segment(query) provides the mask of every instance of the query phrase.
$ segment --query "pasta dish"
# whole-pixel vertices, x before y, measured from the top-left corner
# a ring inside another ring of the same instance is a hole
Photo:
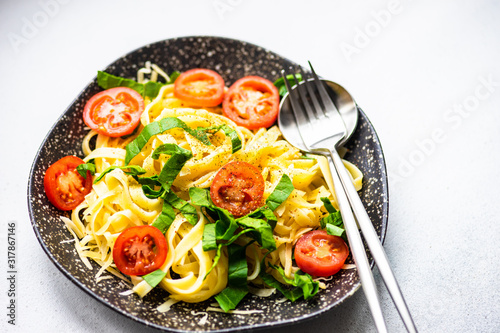
[[[229,89],[201,69],[194,74],[188,71],[176,78],[149,64],[141,70],[134,88],[126,78],[121,81],[109,74],[100,72],[97,81],[107,94],[92,97],[84,108],[84,119],[90,130],[82,142],[83,160],[67,167],[66,180],[56,175],[57,193],[44,180],[47,195],[51,201],[70,202],[73,208],[54,203],[60,209],[71,210],[71,217],[61,217],[74,238],[76,249],[81,259],[91,271],[91,259],[101,266],[96,275],[97,280],[119,277],[124,280],[137,295],[144,297],[154,288],[161,287],[168,292],[172,301],[199,302],[214,297],[224,311],[232,311],[249,292],[263,297],[279,291],[290,300],[313,297],[323,285],[318,277],[328,277],[341,269],[348,254],[341,218],[337,206],[327,161],[324,157],[305,155],[285,141],[274,122],[279,98],[276,88],[268,88],[257,77],[233,84]],[[361,188],[362,174],[356,166],[344,160],[357,190]],[[157,73],[146,82],[143,73]],[[158,83],[157,75],[164,78],[165,83]],[[320,261],[310,263],[311,257]]]

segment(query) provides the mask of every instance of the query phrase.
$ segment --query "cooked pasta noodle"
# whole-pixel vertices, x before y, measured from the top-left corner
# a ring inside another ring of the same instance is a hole
[[[233,154],[231,138],[221,130],[210,135],[211,145],[206,145],[183,129],[174,128],[152,137],[130,163],[144,168],[147,176],[158,175],[169,158],[166,154],[157,159],[152,158],[153,150],[166,143],[172,143],[191,152],[193,156],[184,165],[172,185],[172,190],[183,200],[190,200],[188,192],[191,187],[209,188],[215,175],[222,166],[231,161],[242,161],[252,164],[260,170],[265,181],[264,199],[270,195],[284,174],[288,175],[294,186],[293,192],[274,212],[277,218],[274,234],[277,250],[270,253],[267,258],[270,264],[283,268],[286,277],[292,277],[297,270],[292,259],[293,248],[297,240],[308,231],[319,228],[321,219],[326,213],[321,197],[328,197],[337,208],[327,161],[324,157],[304,158],[303,154],[283,139],[277,126],[251,131],[236,124],[221,114],[220,108],[198,109],[192,108],[173,96],[173,85],[165,85],[154,100],[149,101],[142,115],[140,129],[149,124],[168,117],[176,117],[193,129],[226,125],[235,130],[242,143],[242,148]],[[101,266],[95,277],[99,279],[105,270],[129,282],[114,266],[112,252],[113,246],[120,232],[132,226],[152,224],[162,211],[163,198],[150,199],[145,195],[140,184],[132,177],[120,169],[114,169],[93,186],[92,191],[65,222],[75,238],[76,249],[88,267],[88,259],[92,259]],[[217,294],[226,287],[228,279],[228,265],[227,250],[223,250],[222,255],[216,266],[211,270],[217,250],[203,251],[202,246],[203,229],[210,221],[197,209],[199,222],[195,225],[190,224],[182,214],[178,213],[165,235],[168,245],[167,259],[160,269],[167,273],[160,284],[176,301],[199,302]],[[91,130],[83,141],[82,147],[85,157],[84,162],[94,161],[97,176],[110,166],[125,166],[126,147],[134,138],[109,138]],[[246,248],[249,266],[248,280],[258,287],[265,287],[259,276],[265,252],[254,243]],[[142,297],[152,289],[141,277],[132,277],[133,290]],[[361,186],[362,174],[352,163],[344,162],[358,191]],[[278,281],[284,279],[274,270],[270,271]],[[262,294],[270,294],[274,290],[268,288]],[[239,242],[244,243],[248,240],[241,235]],[[147,70],[140,73],[141,79]]]

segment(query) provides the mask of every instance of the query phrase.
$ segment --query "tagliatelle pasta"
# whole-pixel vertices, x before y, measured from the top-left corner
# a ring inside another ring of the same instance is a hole
[[[172,144],[190,152],[192,156],[183,165],[171,185],[171,191],[182,200],[192,203],[189,192],[191,188],[209,189],[213,179],[221,167],[232,161],[242,161],[259,168],[265,183],[263,198],[267,199],[275,189],[284,175],[289,177],[293,185],[293,190],[287,199],[274,210],[276,221],[272,234],[277,250],[268,253],[248,234],[241,235],[234,243],[244,246],[248,264],[248,280],[254,290],[262,289],[264,295],[269,293],[260,273],[266,271],[279,281],[293,278],[298,269],[293,262],[293,248],[298,239],[307,232],[320,227],[320,220],[328,214],[321,198],[328,198],[337,209],[332,180],[326,158],[317,156],[306,156],[283,139],[278,127],[264,128],[252,131],[236,125],[233,121],[223,116],[219,107],[201,109],[192,107],[174,96],[172,84],[161,87],[156,98],[147,102],[138,131],[127,138],[110,138],[91,130],[82,142],[85,162],[92,161],[95,165],[97,177],[111,166],[124,167],[127,156],[126,146],[132,142],[147,125],[169,118],[179,119],[192,130],[215,128],[209,135],[210,145],[205,144],[186,130],[178,127],[153,135],[130,161],[130,165],[139,166],[145,170],[144,177],[159,176],[171,155],[154,156],[155,149],[166,144]],[[147,197],[138,179],[118,168],[104,174],[84,200],[71,214],[71,219],[63,218],[66,225],[74,236],[77,252],[90,269],[89,258],[101,266],[95,277],[102,280],[105,270],[132,284],[133,291],[142,297],[153,288],[144,278],[136,276],[128,278],[117,270],[113,261],[113,246],[119,234],[129,227],[153,224],[162,213],[164,199]],[[203,208],[195,205],[197,223],[193,224],[178,210],[165,235],[168,246],[167,258],[160,269],[165,273],[159,284],[175,301],[200,302],[218,294],[228,285],[228,249],[224,247],[205,251],[203,247],[204,230],[213,220],[203,212]],[[357,189],[361,188],[362,174],[352,163],[344,162]],[[233,138],[220,127],[230,128],[241,140],[241,149],[234,151]]]

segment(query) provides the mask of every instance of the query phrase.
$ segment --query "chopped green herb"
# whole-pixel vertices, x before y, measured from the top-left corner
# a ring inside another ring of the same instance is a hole
[[[180,198],[173,192],[170,192],[165,195],[164,200],[168,202],[171,206],[179,210],[181,214],[185,217],[188,222],[193,225],[196,225],[198,221],[198,214],[195,207],[190,204],[186,201]]]
[[[323,201],[325,209],[330,213],[325,217],[320,220],[321,228],[326,229],[327,234],[342,237],[347,243],[347,238],[342,218],[341,213],[334,208],[330,200],[326,197],[319,198]]]
[[[215,232],[217,240],[223,240],[227,241],[233,236],[238,227],[234,217],[228,211],[213,204],[211,200],[209,191],[205,189],[197,188],[194,187],[189,189],[189,193],[192,204],[202,207],[206,208],[208,213],[214,216],[216,221],[215,224]]]
[[[144,84],[143,83],[144,88],[143,95],[145,97],[155,98],[158,94],[160,90],[164,85],[163,83],[149,81]]]
[[[248,292],[249,290],[238,287],[234,287],[230,285],[224,289],[217,295],[215,297],[219,305],[223,311],[227,312],[236,308],[239,303],[244,297]]]
[[[176,79],[182,74],[178,71],[173,71],[169,76],[170,81],[169,79],[168,85],[169,84],[171,84],[175,83]]]
[[[214,206],[210,198],[210,192],[205,189],[195,187],[191,187],[190,189],[189,187],[189,195],[192,203],[199,206],[206,207],[210,207]]]
[[[273,231],[270,225],[264,220],[249,217],[245,216],[236,220],[236,221],[239,226],[245,229],[249,229],[254,230],[248,234],[254,239],[264,248],[270,251],[276,250],[276,243],[273,236]]]
[[[203,128],[201,127],[197,129],[203,131],[210,133],[215,133],[221,130],[225,133],[225,135],[230,137],[232,144],[232,152],[233,154],[239,150],[241,149],[242,145],[241,139],[239,137],[236,131],[224,123],[223,125],[211,127]]]
[[[95,165],[96,164],[90,163],[84,163],[86,164],[81,164],[76,167],[77,172],[83,177],[86,179],[87,177],[87,171],[88,171],[92,174],[90,175],[94,175],[96,170]]]
[[[283,97],[287,92],[286,86],[283,77],[279,77],[274,83],[274,84],[278,89],[280,97]],[[292,87],[297,84],[292,74],[290,74],[286,76],[286,77],[291,87]],[[300,73],[296,73],[295,75],[299,83],[302,81],[302,76]]]
[[[307,155],[301,155],[300,158],[303,159],[311,160],[315,160],[315,158]]]
[[[223,246],[228,246],[238,239],[242,235],[248,233],[250,237],[257,241],[262,247],[272,251],[276,249],[276,244],[273,237],[273,226],[263,218],[269,217],[276,223],[276,217],[267,207],[255,211],[243,217],[236,219],[228,211],[213,204],[208,190],[194,187],[189,189],[189,193],[192,204],[203,207],[213,218],[216,222],[205,225],[202,242],[204,251],[213,250],[217,248],[217,253],[214,259],[214,262],[208,274],[216,266],[221,254],[221,250]],[[242,230],[237,233],[238,229]]]
[[[165,190],[161,187],[161,183],[158,180],[158,175],[153,175],[155,176],[147,177],[143,177],[133,176],[136,181],[140,184],[142,185],[142,189],[146,197],[153,199],[160,197],[164,194],[165,194]],[[156,187],[160,187],[160,189],[156,190],[155,189]]]
[[[266,284],[267,285],[278,290],[280,292],[289,300],[293,302],[297,300],[304,295],[300,288],[288,288],[273,277],[271,274],[265,273],[261,271],[260,275],[259,275]]]
[[[267,206],[273,211],[285,201],[289,196],[292,192],[294,188],[291,179],[285,174],[283,174],[279,182],[273,191],[266,200]]]
[[[165,190],[169,191],[172,184],[186,162],[193,156],[191,151],[185,149],[175,144],[170,143],[166,143],[156,148],[152,155],[152,159],[158,159],[161,154],[171,155],[165,164],[162,169],[158,177],[158,181]]]
[[[132,89],[144,96],[144,85],[133,80],[119,77],[102,71],[98,71],[97,78],[97,82],[100,87],[104,89],[108,89],[118,87],[127,87]]]
[[[156,82],[149,81],[143,84],[139,83],[134,80],[124,78],[113,75],[102,71],[98,71],[97,77],[97,81],[99,86],[104,89],[108,89],[118,87],[127,87],[132,89],[138,92],[144,97],[154,98],[158,95],[159,91],[164,85],[174,83],[174,82],[180,74],[179,72],[173,72],[170,76],[170,81],[166,83]]]
[[[265,270],[261,270],[261,273],[259,275],[266,284],[276,289],[282,293],[286,298],[293,302],[297,300],[302,297],[307,300],[313,297],[319,290],[319,283],[312,280],[312,278],[309,274],[299,271],[294,274],[294,278],[293,280],[286,277],[282,268],[281,267],[271,266],[279,272],[285,282],[295,288],[290,288],[284,285],[277,280],[270,274],[266,273]]]
[[[246,257],[246,246],[242,246],[237,244],[232,244],[228,246],[228,255],[229,259],[228,266],[228,284],[234,286],[242,288],[247,288],[248,265]]]
[[[217,241],[215,229],[215,223],[210,223],[205,225],[203,233],[202,242],[202,247],[204,251],[208,251],[217,249],[218,245],[217,246]]]
[[[151,225],[157,228],[164,233],[166,232],[174,220],[176,215],[174,210],[172,206],[165,200],[164,200],[162,208],[162,212],[160,213],[156,219]]]
[[[326,228],[327,234],[341,237],[345,239],[346,238],[345,229],[342,227],[340,227],[330,223],[326,223]]]
[[[211,145],[205,132],[197,130],[194,130],[188,126],[180,119],[173,117],[168,117],[156,122],[153,122],[145,126],[139,135],[131,142],[126,147],[126,151],[125,164],[129,164],[132,159],[137,155],[153,136],[174,128],[181,128],[193,136],[206,145]]]
[[[330,200],[326,197],[321,197],[320,199],[324,204],[324,206],[328,212],[332,214],[332,213],[336,213],[337,211],[333,206],[333,205]]]
[[[228,255],[229,259],[228,264],[228,285],[222,292],[215,296],[216,299],[222,309],[226,312],[235,309],[238,304],[248,292],[247,278],[248,272],[248,265],[245,252],[247,246],[242,246],[235,244],[228,245]]]
[[[247,215],[249,217],[259,218],[262,219],[266,219],[273,230],[276,226],[277,220],[276,216],[273,212],[269,207],[265,206],[264,206]]]
[[[165,272],[160,269],[158,269],[154,271],[141,277],[153,288],[160,283],[165,276],[166,276],[166,272]]]
[[[145,169],[139,166],[135,165],[127,165],[125,166],[111,166],[106,169],[94,180],[94,184],[99,182],[106,174],[116,169],[120,169],[124,171],[127,175],[135,176],[140,175],[146,173]]]
[[[189,192],[192,204],[204,207],[215,216],[215,238],[219,241],[227,241],[233,237],[238,228],[243,228],[254,239],[262,246],[267,249],[272,250],[276,249],[276,245],[272,233],[272,228],[270,224],[261,218],[256,218],[261,216],[263,217],[267,216],[261,211],[257,211],[245,216],[235,219],[233,215],[226,210],[215,205],[211,202],[209,191],[205,189],[195,188],[190,188]],[[209,236],[205,237],[210,240],[213,236]]]

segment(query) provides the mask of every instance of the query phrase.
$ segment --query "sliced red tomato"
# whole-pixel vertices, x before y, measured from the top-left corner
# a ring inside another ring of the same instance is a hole
[[[337,236],[329,235],[323,230],[314,230],[305,234],[297,241],[294,253],[296,262],[299,268],[306,273],[314,276],[327,277],[337,273],[342,267],[349,254],[349,250],[346,244],[342,238]]]
[[[66,156],[51,165],[47,170],[44,177],[44,186],[45,192],[50,202],[57,208],[63,210],[71,210],[77,207],[83,201],[85,197],[92,189],[92,176],[88,170],[86,179],[80,175],[76,169],[77,166],[86,162],[75,156]]]
[[[239,161],[235,161],[227,164],[220,169],[214,178],[210,190],[211,199],[216,206],[226,209],[236,217],[239,217],[247,214],[262,206],[265,183],[262,175],[258,168],[246,162]]]
[[[144,109],[144,101],[141,95],[136,91],[127,87],[116,87],[98,93],[91,98],[85,105],[83,115],[84,122],[92,129],[101,134],[112,137],[118,137],[131,134],[138,125],[140,121],[140,117]]]
[[[229,89],[224,98],[223,105],[223,114],[232,120],[237,124],[245,127],[249,129],[257,129],[263,127],[270,127],[276,120],[279,109],[279,95],[278,90],[271,81],[258,76],[247,76],[236,81]]]
[[[178,98],[192,105],[202,107],[213,107],[222,103],[224,92],[224,80],[217,72],[208,69],[196,68],[182,73],[176,80],[174,84],[174,95]]]
[[[168,246],[164,235],[158,228],[147,225],[142,226],[135,226],[124,230],[116,239],[113,249],[113,259],[116,266],[122,273],[135,276],[145,275],[159,269],[166,260],[168,250]]]

